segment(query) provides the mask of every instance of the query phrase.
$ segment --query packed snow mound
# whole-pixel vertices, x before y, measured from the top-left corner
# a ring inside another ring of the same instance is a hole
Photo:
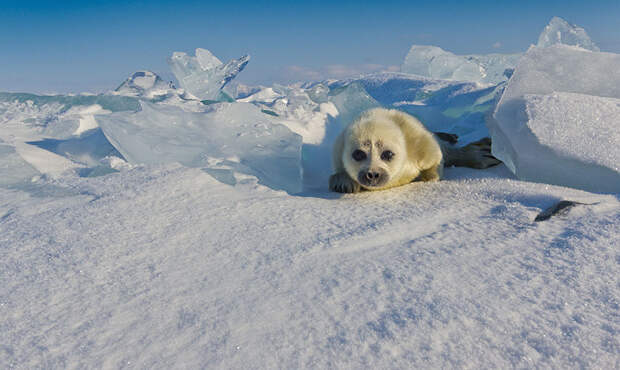
[[[601,51],[590,38],[583,28],[569,23],[565,20],[559,17],[553,17],[548,25],[547,25],[539,36],[537,46],[542,47],[547,47],[556,44],[572,45],[593,51]]]
[[[234,59],[224,64],[208,50],[197,48],[194,56],[190,56],[183,52],[175,52],[168,60],[171,70],[179,82],[181,87],[201,100],[208,100],[213,101],[228,100],[222,96],[222,89],[239,73],[244,69],[250,59],[250,55],[245,55],[238,59]]]
[[[500,54],[478,55],[455,55],[436,46],[420,45],[413,45],[406,57],[401,69],[402,72],[423,76],[436,79],[441,79],[457,81],[466,81],[496,84],[509,78],[521,54]]]
[[[239,180],[238,173],[257,177],[260,182],[275,189],[281,189],[291,193],[301,192],[301,138],[250,103],[219,103],[205,107],[205,112],[189,112],[177,107],[141,102],[142,109],[138,112],[126,112],[96,117],[106,137],[130,163],[153,164],[177,162],[190,167],[201,167],[225,183],[234,184]]]
[[[618,192],[620,184],[618,173],[618,160],[620,144],[618,135],[620,118],[618,107],[620,96],[620,54],[593,52],[572,46],[556,45],[546,48],[532,47],[522,59],[506,88],[492,117],[488,123],[493,142],[493,154],[505,163],[512,172],[522,179],[576,187],[593,191]]]
[[[115,91],[123,95],[134,96],[143,96],[151,98],[158,96],[167,94],[168,90],[174,89],[174,85],[170,82],[166,82],[153,72],[149,71],[137,71],[120,85]]]

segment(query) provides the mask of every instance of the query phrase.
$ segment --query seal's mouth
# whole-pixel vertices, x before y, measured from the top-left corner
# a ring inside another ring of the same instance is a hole
[[[360,184],[365,187],[371,188],[375,188],[384,186],[387,182],[389,178],[388,174],[384,169],[380,168],[370,169],[361,170],[358,174],[357,179]]]

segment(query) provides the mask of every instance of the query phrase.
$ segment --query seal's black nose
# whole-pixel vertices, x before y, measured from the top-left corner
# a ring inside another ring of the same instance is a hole
[[[380,174],[378,172],[374,172],[368,171],[365,175],[366,179],[370,181],[374,180],[379,178]]]

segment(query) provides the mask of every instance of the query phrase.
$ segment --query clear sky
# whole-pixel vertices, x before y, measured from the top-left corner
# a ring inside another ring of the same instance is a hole
[[[301,81],[330,77],[340,77],[361,72],[397,69],[412,44],[436,45],[458,54],[499,52],[506,53],[525,51],[555,14],[584,28],[601,50],[620,53],[620,0],[565,1],[390,1],[243,1],[175,1],[161,0],[139,1],[101,1],[95,0],[61,1],[0,0],[0,91],[20,91],[44,93],[101,92],[115,88],[136,70],[149,69],[169,80],[173,79],[165,60],[174,51],[192,52],[197,46],[208,49],[225,62],[249,52],[253,58],[237,80],[248,84]]]

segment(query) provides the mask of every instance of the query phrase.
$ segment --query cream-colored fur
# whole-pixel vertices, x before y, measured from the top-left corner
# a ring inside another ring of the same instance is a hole
[[[380,190],[402,185],[416,180],[427,181],[438,181],[442,173],[442,151],[435,137],[415,118],[401,111],[376,108],[366,112],[344,130],[336,140],[333,151],[333,165],[335,173],[330,178],[330,190],[340,192],[357,192],[363,190]],[[392,152],[391,156],[385,152]]]

